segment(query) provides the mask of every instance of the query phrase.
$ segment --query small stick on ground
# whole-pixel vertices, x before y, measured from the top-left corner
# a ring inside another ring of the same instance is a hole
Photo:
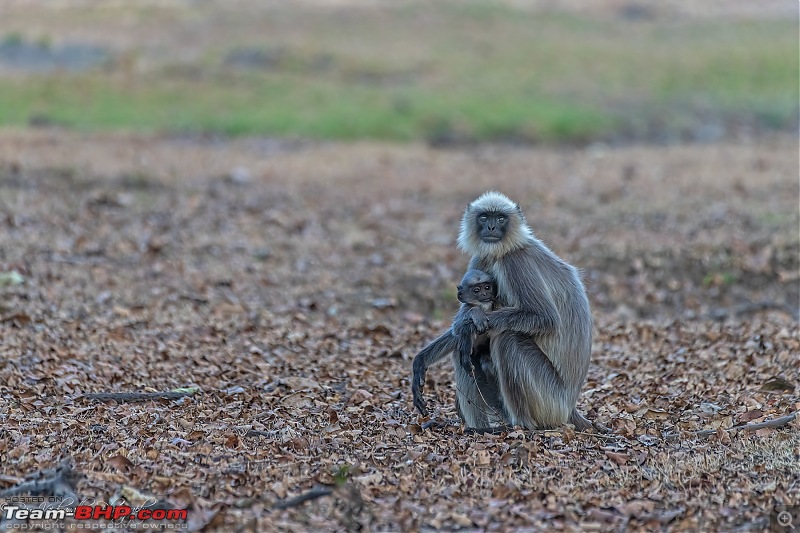
[[[286,509],[298,506],[308,501],[311,501],[332,494],[333,490],[332,487],[319,486],[313,488],[307,492],[293,498],[277,501],[272,508],[279,509]]]
[[[728,428],[724,430],[730,432],[737,431],[754,431],[765,428],[775,428],[784,426],[797,419],[798,411],[789,415],[782,417],[757,423],[753,423],[739,426],[735,426]],[[696,431],[691,434],[692,437],[706,438],[716,434],[718,430],[702,430]],[[666,440],[678,440],[681,434],[668,434],[663,437]]]
[[[244,437],[270,437],[274,438],[278,432],[274,431],[250,430],[248,430],[244,435]]]
[[[609,440],[620,440],[621,436],[610,432],[608,433],[599,432],[595,433],[580,431],[575,431],[575,434],[585,436],[599,438]]]
[[[133,393],[127,392],[113,393],[109,392],[101,393],[90,393],[82,395],[83,398],[100,401],[116,401],[119,403],[128,403],[162,399],[173,400],[188,396],[192,396],[196,391],[166,391],[164,392],[142,393]]]
[[[771,428],[784,426],[796,419],[799,412],[796,412],[789,415],[775,419],[756,423],[749,424],[742,426],[734,427],[731,429],[738,429],[746,431],[753,431],[764,428]]]

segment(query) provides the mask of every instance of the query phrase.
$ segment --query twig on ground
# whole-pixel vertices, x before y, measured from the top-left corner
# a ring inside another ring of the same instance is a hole
[[[771,428],[783,426],[795,420],[799,412],[794,412],[789,415],[775,419],[765,421],[757,423],[748,424],[741,426],[735,426],[730,429],[737,429],[747,431],[753,431],[764,428]]]
[[[311,501],[332,494],[334,489],[331,487],[319,486],[313,488],[305,493],[295,497],[277,501],[272,508],[279,509],[286,509],[298,506],[308,501]]]
[[[775,428],[784,426],[796,419],[799,412],[795,412],[783,417],[756,423],[747,424],[723,429],[728,432],[737,431],[754,431],[765,428]],[[717,429],[712,430],[701,430],[691,433],[690,436],[701,438],[706,438],[718,433]],[[680,434],[675,433],[662,436],[665,440],[670,441],[680,439]]]
[[[133,393],[127,392],[113,393],[109,392],[101,393],[93,393],[83,394],[81,397],[92,400],[105,401],[116,401],[120,403],[133,402],[137,402],[162,399],[173,400],[188,396],[192,396],[196,391],[186,390],[188,391],[170,391],[147,393]]]
[[[275,437],[277,433],[276,431],[249,430],[244,434],[244,437],[262,437],[260,436],[267,437]]]

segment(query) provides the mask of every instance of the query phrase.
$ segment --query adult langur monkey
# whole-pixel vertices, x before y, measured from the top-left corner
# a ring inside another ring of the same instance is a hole
[[[487,405],[501,403],[509,423],[531,429],[555,428],[569,421],[579,429],[587,429],[593,426],[575,407],[580,389],[587,375],[592,341],[592,321],[588,298],[577,269],[561,259],[533,235],[519,206],[498,192],[487,192],[468,205],[462,219],[458,245],[463,251],[472,255],[468,268],[487,272],[497,283],[497,303],[501,308],[488,314],[490,335],[489,378],[496,378],[500,397],[481,404],[474,399],[485,395],[472,377],[473,370],[454,358],[456,389],[459,412],[467,426],[482,429],[481,424],[488,422]],[[467,331],[476,331],[475,324],[465,313],[458,313],[450,330],[422,350],[415,358],[412,385],[414,404],[421,413],[427,414],[421,390],[427,368],[456,349],[456,339]]]

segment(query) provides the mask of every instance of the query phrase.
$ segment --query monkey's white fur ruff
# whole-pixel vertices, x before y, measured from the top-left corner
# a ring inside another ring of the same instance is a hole
[[[457,244],[462,251],[477,256],[499,258],[536,240],[532,231],[527,224],[519,206],[503,194],[495,191],[488,191],[469,204],[462,218]],[[501,241],[494,243],[484,243],[474,229],[474,218],[483,212],[496,213],[502,213],[508,217],[508,226],[506,235]]]

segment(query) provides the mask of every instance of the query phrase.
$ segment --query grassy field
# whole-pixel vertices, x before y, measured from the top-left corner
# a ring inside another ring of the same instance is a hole
[[[190,4],[171,2],[141,5],[76,3],[51,9],[41,2],[8,8],[0,24],[0,41],[54,49],[68,42],[88,42],[108,48],[108,62],[91,70],[30,72],[0,66],[0,125],[53,124],[84,130],[122,130],[264,135],[328,139],[424,140],[438,142],[485,140],[536,142],[584,142],[594,140],[712,140],[745,132],[789,129],[797,125],[799,75],[796,16],[690,18],[652,7],[633,13],[612,10],[603,14],[516,8],[494,2],[373,4],[273,5],[247,4],[247,9],[229,10],[219,3]]]

